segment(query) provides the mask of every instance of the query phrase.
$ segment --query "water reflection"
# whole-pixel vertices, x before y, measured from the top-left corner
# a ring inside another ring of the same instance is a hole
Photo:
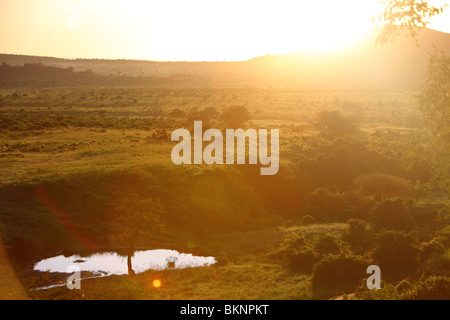
[[[105,252],[91,255],[87,257],[82,257],[78,255],[74,255],[67,257],[62,255],[42,260],[35,264],[33,269],[39,271],[60,272],[62,273],[67,272],[68,267],[74,265],[78,266],[81,271],[89,271],[95,273],[107,275],[121,275],[128,274],[127,257],[119,255],[114,252]],[[214,257],[193,256],[192,254],[180,253],[174,250],[160,249],[155,250],[136,251],[132,258],[133,269],[136,274],[149,270],[162,270],[170,268],[176,269],[209,266],[217,262]]]

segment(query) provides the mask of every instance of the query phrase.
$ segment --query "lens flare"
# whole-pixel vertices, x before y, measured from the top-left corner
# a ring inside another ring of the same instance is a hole
[[[161,280],[157,279],[154,279],[152,285],[153,283],[153,287],[158,288],[160,287],[162,283],[161,284]]]

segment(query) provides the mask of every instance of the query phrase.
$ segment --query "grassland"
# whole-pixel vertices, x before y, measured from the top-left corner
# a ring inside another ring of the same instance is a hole
[[[433,145],[433,136],[423,127],[413,91],[368,91],[308,90],[300,88],[207,88],[96,87],[0,89],[0,234],[9,258],[3,257],[5,268],[12,266],[26,296],[33,299],[320,299],[355,291],[366,275],[362,269],[357,282],[343,276],[345,284],[317,285],[317,268],[330,265],[330,271],[349,266],[336,257],[344,257],[353,267],[362,259],[367,265],[384,261],[380,256],[382,232],[414,232],[416,238],[405,246],[412,251],[417,264],[398,273],[386,266],[386,282],[395,288],[397,297],[414,298],[424,290],[421,286],[431,277],[441,277],[438,284],[448,289],[449,243],[448,191],[430,187],[429,183],[433,174],[433,163],[425,151]],[[114,276],[83,281],[81,290],[68,291],[66,287],[40,291],[30,290],[53,282],[51,275],[30,271],[34,261],[60,253],[89,252],[117,246],[110,238],[116,227],[115,202],[133,193],[159,200],[165,209],[162,218],[168,230],[138,244],[143,248],[167,248],[215,256],[219,262],[211,267],[181,270],[149,271],[133,276]],[[280,128],[280,172],[273,177],[260,177],[259,166],[244,165],[238,166],[174,165],[170,159],[171,148],[170,135],[175,128],[192,128],[194,120],[203,120],[206,126],[222,129],[227,128],[220,116],[223,109],[234,105],[245,106],[253,116],[246,128]],[[415,224],[411,229],[402,219],[399,227],[380,227],[372,217],[378,204],[393,198],[400,201]],[[320,125],[320,111],[335,110],[357,130],[349,133],[346,126],[334,128],[332,137]],[[377,173],[388,182],[377,187],[389,193],[369,193],[355,178]],[[352,242],[350,218],[364,223],[359,239],[368,238],[367,242]],[[410,284],[410,291],[401,291],[397,285],[406,278]],[[154,277],[162,280],[163,286],[157,289],[150,285]],[[174,116],[174,109],[182,110],[182,115]],[[362,291],[359,298],[372,298]]]

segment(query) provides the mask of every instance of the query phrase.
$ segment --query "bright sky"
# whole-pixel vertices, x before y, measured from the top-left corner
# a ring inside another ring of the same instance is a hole
[[[49,56],[65,58],[92,58],[202,61],[243,60],[266,54],[281,54],[299,50],[318,52],[342,48],[358,40],[374,27],[370,17],[378,11],[377,0],[217,0],[4,0],[0,0],[0,53],[6,53]],[[437,16],[429,27],[450,34],[450,7],[441,15]],[[449,1],[436,0],[432,3],[442,4]]]

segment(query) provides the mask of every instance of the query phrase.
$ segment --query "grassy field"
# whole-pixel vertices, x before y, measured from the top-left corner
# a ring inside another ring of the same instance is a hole
[[[305,90],[300,88],[132,88],[75,87],[71,88],[25,88],[0,90],[0,234],[6,254],[2,255],[2,267],[18,280],[16,295],[37,299],[322,299],[356,291],[361,299],[378,298],[358,287],[367,276],[362,266],[381,264],[384,284],[393,294],[384,298],[448,297],[450,256],[449,204],[448,191],[431,186],[435,165],[429,151],[434,142],[432,135],[423,127],[414,92]],[[91,252],[118,246],[111,237],[118,227],[117,203],[131,195],[159,200],[164,210],[160,217],[167,227],[164,233],[155,232],[152,239],[142,239],[138,246],[142,248],[167,248],[216,257],[218,263],[210,267],[179,270],[149,271],[133,276],[114,276],[82,281],[82,290],[69,290],[65,287],[39,291],[30,289],[56,283],[65,277],[31,271],[34,262],[60,253]],[[174,165],[169,155],[175,143],[170,141],[170,133],[177,128],[192,129],[194,120],[203,120],[205,127],[224,129],[228,127],[221,117],[222,111],[231,106],[241,106],[249,110],[252,119],[244,124],[246,128],[280,128],[280,170],[276,176],[259,176],[259,165]],[[326,285],[320,276],[325,269],[343,281]],[[406,256],[399,254],[400,264],[392,266],[386,257],[397,249]],[[385,251],[385,242],[394,237],[404,246]],[[155,278],[162,280],[161,288],[154,288],[151,284]],[[348,270],[357,270],[355,278],[342,273]],[[400,283],[407,280],[410,286],[407,291]],[[323,115],[333,115],[331,125]],[[414,261],[408,266],[402,266],[402,261]]]

